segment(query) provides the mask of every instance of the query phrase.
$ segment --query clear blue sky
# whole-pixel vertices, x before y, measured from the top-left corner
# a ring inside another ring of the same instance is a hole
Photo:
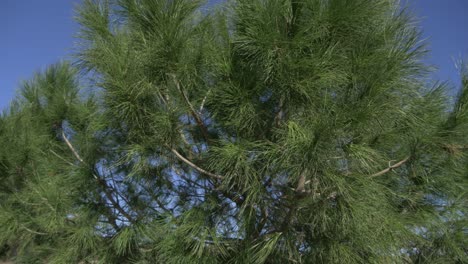
[[[73,36],[77,30],[77,26],[73,19],[73,7],[81,0],[1,0],[0,15],[0,109],[5,108],[11,100],[21,80],[28,79],[36,71],[61,59],[69,58],[74,42]],[[424,36],[429,38],[430,47],[432,52],[428,62],[440,68],[435,74],[435,78],[452,81],[458,84],[459,77],[454,65],[452,58],[468,58],[468,6],[468,0],[409,0],[414,10],[422,20],[422,25],[424,32]],[[221,0],[209,0],[215,2]]]

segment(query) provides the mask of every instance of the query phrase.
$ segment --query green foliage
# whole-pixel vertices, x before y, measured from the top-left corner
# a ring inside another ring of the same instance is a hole
[[[77,10],[77,20],[81,25],[75,64],[61,63],[51,66],[21,86],[16,99],[0,118],[0,254],[19,263],[466,263],[468,143],[468,69],[462,65],[462,87],[450,104],[447,83],[427,83],[428,67],[421,62],[426,50],[412,15],[395,0],[237,0],[209,10],[198,0],[84,0]],[[78,72],[86,73],[91,85],[83,89]]]

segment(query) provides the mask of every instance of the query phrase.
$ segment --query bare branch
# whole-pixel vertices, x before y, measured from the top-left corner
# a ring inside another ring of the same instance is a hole
[[[392,170],[393,169],[397,168],[401,166],[405,163],[410,159],[410,156],[407,156],[407,157],[393,165],[390,165],[389,163],[389,167],[383,170],[378,172],[371,175],[370,176],[371,178],[376,177],[377,177],[386,173]]]

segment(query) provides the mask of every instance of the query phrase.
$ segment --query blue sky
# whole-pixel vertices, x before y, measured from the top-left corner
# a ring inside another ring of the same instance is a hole
[[[14,96],[15,92],[21,81],[29,78],[38,70],[59,60],[70,58],[74,42],[73,36],[77,33],[78,26],[73,20],[73,8],[81,0],[2,0],[0,8],[0,75],[0,109],[5,108]],[[422,26],[425,37],[429,38],[429,47],[432,51],[427,61],[437,67],[438,71],[434,73],[434,78],[451,81],[458,86],[459,78],[453,59],[468,58],[468,17],[468,0],[409,0],[413,9],[422,20]],[[220,0],[209,0],[215,2]]]
[[[432,51],[427,61],[437,67],[438,71],[434,73],[434,77],[441,80],[450,80],[459,86],[460,78],[459,73],[455,67],[454,62],[462,58],[468,60],[468,32],[467,28],[468,24],[468,0],[417,0],[410,1],[412,8],[421,20],[421,24],[425,38],[428,38],[429,48]]]

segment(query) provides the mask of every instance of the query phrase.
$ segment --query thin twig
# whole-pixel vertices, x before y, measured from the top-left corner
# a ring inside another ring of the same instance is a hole
[[[376,177],[377,177],[386,173],[392,170],[393,169],[397,168],[401,166],[405,163],[410,159],[410,156],[407,156],[407,157],[393,165],[391,165],[387,168],[383,170],[378,172],[371,175],[370,176],[371,178]]]

